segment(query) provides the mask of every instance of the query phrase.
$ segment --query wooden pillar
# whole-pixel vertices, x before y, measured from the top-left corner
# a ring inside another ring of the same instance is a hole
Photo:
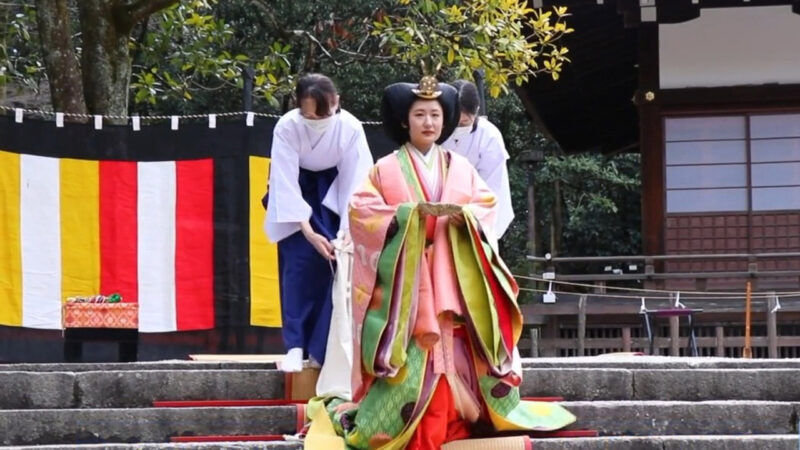
[[[622,352],[632,352],[632,348],[631,327],[627,326],[622,328]]]
[[[676,317],[669,317],[670,339],[670,356],[680,356],[680,345],[679,322],[679,317],[675,316]]]
[[[587,296],[582,294],[579,298],[578,307],[578,343],[577,352],[578,356],[585,356],[585,347],[586,325],[586,310]]]
[[[716,334],[716,338],[715,342],[716,346],[716,357],[725,357],[724,332],[724,327],[720,325],[715,327]]]
[[[775,359],[779,357],[777,325],[777,311],[774,311],[775,307],[777,304],[777,298],[774,292],[771,292],[768,298],[767,307],[767,324],[768,346],[768,357]]]
[[[530,329],[530,357],[535,358],[539,358],[539,344],[540,332],[539,328],[534,327]]]
[[[658,255],[664,253],[664,224],[666,207],[665,198],[665,161],[664,157],[662,119],[659,105],[660,97],[658,24],[654,22],[642,22],[638,29],[639,36],[638,41],[639,86],[635,98],[639,108],[640,143],[642,186],[642,228],[643,250],[645,255]]]
[[[540,349],[540,354],[545,357],[553,357],[558,356],[558,351],[552,344],[555,339],[559,338],[559,323],[558,316],[552,315],[547,316],[542,335],[543,339],[551,341],[547,345],[543,345]]]
[[[746,285],[746,295],[745,318],[745,343],[742,352],[742,358],[748,359],[752,359],[751,332],[751,313],[752,305],[751,300],[752,286],[751,281],[748,281]]]
[[[608,293],[607,292],[606,285],[605,281],[599,280],[601,281],[595,281],[594,284],[594,292],[600,294]]]

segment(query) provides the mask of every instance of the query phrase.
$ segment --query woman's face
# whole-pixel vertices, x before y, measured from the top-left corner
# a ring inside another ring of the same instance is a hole
[[[336,112],[339,106],[339,95],[329,96],[330,111],[325,115],[321,116],[317,114],[317,101],[312,97],[305,97],[300,100],[299,105],[301,116],[309,120],[321,120],[333,116]]]
[[[411,144],[421,151],[428,151],[441,135],[443,124],[443,111],[440,103],[436,100],[431,100],[419,99],[414,102],[411,107],[409,113],[408,121],[410,140]]]
[[[462,111],[460,114],[459,127],[472,126],[474,123],[475,118],[475,114],[473,114],[467,113]]]

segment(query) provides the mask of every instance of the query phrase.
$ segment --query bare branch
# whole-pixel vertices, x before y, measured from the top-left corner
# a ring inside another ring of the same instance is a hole
[[[355,51],[351,51],[339,48],[336,51],[345,55],[357,61],[364,62],[385,63],[392,62],[396,60],[394,57],[363,53]]]
[[[296,36],[300,36],[306,38],[312,45],[317,47],[334,65],[338,67],[343,66],[313,34],[307,31],[303,30],[293,30],[293,34]]]

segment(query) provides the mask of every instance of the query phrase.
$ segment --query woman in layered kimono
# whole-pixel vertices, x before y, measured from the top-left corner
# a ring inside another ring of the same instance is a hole
[[[480,100],[478,90],[475,84],[467,80],[457,80],[451,84],[458,90],[460,116],[458,126],[453,133],[441,146],[467,158],[497,198],[497,209],[495,231],[498,239],[502,237],[513,220],[514,216],[507,165],[509,157],[500,130],[484,116],[479,116],[480,108]]]
[[[520,402],[521,365],[516,347],[522,328],[522,317],[516,301],[518,285],[498,255],[492,236],[495,210],[495,197],[467,160],[438,146],[456,127],[458,115],[456,90],[427,76],[417,86],[401,82],[385,88],[383,100],[383,120],[387,133],[401,146],[396,152],[381,159],[371,170],[366,183],[351,199],[350,228],[354,245],[353,315],[354,335],[353,401],[326,398],[310,404],[311,429],[306,438],[306,448],[409,449],[439,449],[443,443],[475,436],[478,430],[513,431],[558,429],[574,421],[574,416],[557,404]]]
[[[301,371],[304,353],[308,354],[312,365],[319,366],[324,362],[331,312],[331,293],[333,266],[333,241],[340,232],[345,240],[349,239],[347,210],[351,194],[364,180],[373,163],[362,125],[356,118],[338,107],[339,97],[332,81],[324,75],[310,74],[300,79],[296,88],[296,96],[299,106],[281,117],[274,128],[268,189],[265,228],[268,238],[278,244],[279,268],[283,339],[288,352],[280,366],[285,372]]]

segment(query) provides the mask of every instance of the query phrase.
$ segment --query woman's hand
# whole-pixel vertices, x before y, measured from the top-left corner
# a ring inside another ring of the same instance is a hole
[[[342,239],[342,247],[345,248],[352,243],[352,238],[349,232],[349,230],[344,230],[342,234],[341,241]]]
[[[457,227],[461,227],[465,225],[465,219],[463,213],[464,212],[456,212],[458,213],[449,214],[448,217],[451,224]]]
[[[318,233],[314,232],[309,223],[310,222],[301,222],[301,230],[305,238],[324,259],[331,261],[335,259],[333,246],[329,240],[324,236]]]

